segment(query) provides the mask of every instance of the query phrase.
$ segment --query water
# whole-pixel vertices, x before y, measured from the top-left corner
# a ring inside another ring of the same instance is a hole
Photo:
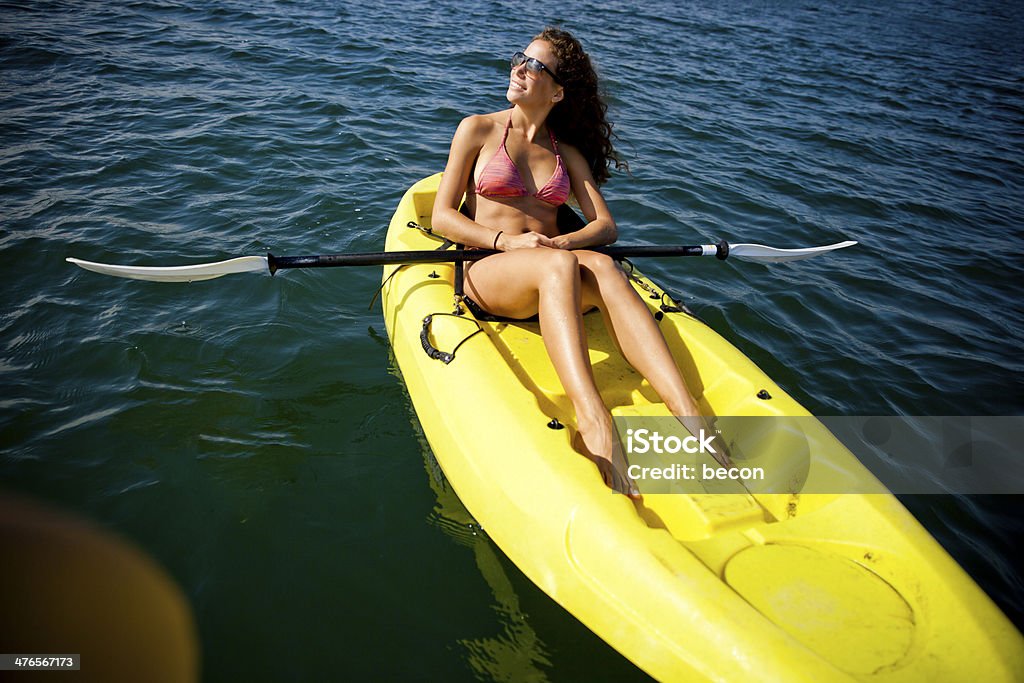
[[[657,1],[646,3],[481,3],[133,2],[6,2],[0,10],[0,267],[5,274],[0,324],[0,483],[88,518],[134,541],[167,568],[188,597],[197,619],[207,680],[433,677],[450,680],[643,679],[640,673],[531,585],[480,532],[436,472],[390,357],[378,308],[367,309],[380,275],[376,269],[342,269],[179,285],[123,281],[78,271],[62,261],[67,256],[119,263],[177,264],[261,253],[297,254],[379,250],[390,215],[408,184],[443,167],[451,134],[462,115],[502,109],[506,59],[546,23],[560,23],[582,37],[605,79],[620,149],[631,165],[605,188],[625,243],[695,243],[720,239],[800,247],[857,238],[861,247],[791,266],[664,260],[642,264],[816,414],[1019,415],[1023,413],[1024,233],[1024,8],[1017,3],[916,0],[889,4],[800,2],[706,3]],[[1019,497],[928,496],[903,500],[1019,626],[1024,623],[1024,587],[1015,549],[1024,539]]]

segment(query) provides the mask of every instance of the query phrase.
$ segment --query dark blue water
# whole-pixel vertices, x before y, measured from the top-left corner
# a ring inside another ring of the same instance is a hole
[[[789,266],[664,260],[641,264],[817,415],[1020,415],[1024,410],[1024,5],[992,1],[684,3],[522,3],[30,2],[0,4],[0,269],[5,273],[0,321],[0,484],[98,522],[135,542],[164,565],[186,593],[197,619],[207,680],[387,678],[579,680],[644,676],[532,586],[475,526],[435,469],[390,357],[378,308],[367,309],[380,276],[376,269],[345,269],[178,285],[123,281],[78,271],[62,261],[67,256],[119,263],[176,264],[263,253],[296,254],[378,250],[397,199],[414,180],[442,169],[451,135],[462,115],[503,109],[507,58],[546,23],[560,23],[583,39],[604,77],[620,150],[631,165],[605,188],[625,243],[698,243],[721,238],[789,247],[857,239],[861,247]],[[906,498],[907,505],[1018,624],[1024,623],[1024,586],[1015,549],[1024,539],[1020,496],[946,496]]]

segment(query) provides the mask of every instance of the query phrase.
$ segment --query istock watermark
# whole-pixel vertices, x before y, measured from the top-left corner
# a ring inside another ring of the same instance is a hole
[[[689,433],[675,417],[615,417],[615,425],[628,462],[623,466],[642,493],[677,493],[832,494],[857,493],[1024,494],[1024,417],[918,417],[896,416],[843,417],[719,416],[711,418],[716,432]]]
[[[718,454],[712,443],[717,435],[713,433],[709,434],[701,429],[698,436],[690,435],[681,438],[673,433],[665,437],[659,432],[641,428],[636,430],[630,428],[626,430],[627,442],[627,454],[643,454],[652,450],[656,453],[669,453],[676,454],[680,452]]]
[[[692,465],[678,462],[659,467],[654,467],[631,464],[627,466],[627,475],[636,482],[651,480],[678,481],[706,481],[717,480],[748,481],[762,481],[766,475],[761,467],[724,467],[706,462]],[[701,429],[697,435],[682,436],[675,434],[664,435],[657,431],[644,428],[635,429],[626,428],[626,456],[632,461],[632,456],[651,453],[660,455],[685,453],[690,455],[705,454],[719,457],[725,452],[725,448],[715,449],[714,442],[720,436]]]

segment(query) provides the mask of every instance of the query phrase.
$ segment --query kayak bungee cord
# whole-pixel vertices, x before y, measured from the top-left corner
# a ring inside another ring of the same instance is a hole
[[[418,229],[425,235],[442,242],[442,244],[437,247],[435,251],[444,251],[454,244],[452,241],[434,234],[431,228],[420,225],[410,220],[406,227]],[[366,310],[371,309],[385,287],[396,274],[407,264],[403,264],[394,270],[382,283],[373,296]]]

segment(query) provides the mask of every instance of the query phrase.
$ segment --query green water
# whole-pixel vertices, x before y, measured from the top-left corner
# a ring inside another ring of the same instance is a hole
[[[368,308],[381,276],[376,268],[306,271],[177,285],[125,281],[85,273],[62,262],[68,256],[108,262],[169,265],[260,253],[295,254],[378,250],[396,201],[413,181],[442,169],[451,135],[462,115],[502,108],[507,57],[545,23],[562,23],[583,38],[605,79],[619,146],[632,167],[605,188],[625,243],[698,243],[720,239],[794,247],[858,239],[857,249],[789,266],[664,259],[642,265],[817,415],[1018,415],[1022,413],[1024,124],[1023,18],[1017,4],[912,1],[877,9],[873,3],[546,3],[542,8],[503,3],[398,2],[379,5],[293,2],[25,2],[0,7],[0,265],[5,273],[0,325],[0,486],[58,506],[129,538],[165,566],[187,596],[198,624],[206,680],[442,679],[447,680],[630,680],[645,676],[530,584],[473,523],[435,468],[391,358],[378,305]],[[1024,590],[1016,549],[1024,537],[1019,496],[946,496],[903,500],[1017,624],[1024,623]]]

